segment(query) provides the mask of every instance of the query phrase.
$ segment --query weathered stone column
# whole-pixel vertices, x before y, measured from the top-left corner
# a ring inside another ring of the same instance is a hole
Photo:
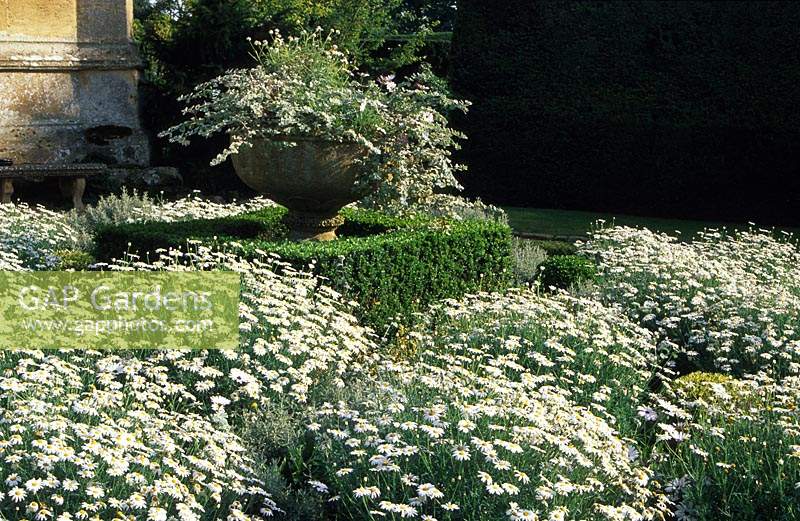
[[[147,140],[140,126],[138,114],[137,84],[140,61],[131,37],[133,13],[132,0],[0,0],[0,157],[9,157],[17,163],[100,162],[124,165],[147,165],[149,157]]]

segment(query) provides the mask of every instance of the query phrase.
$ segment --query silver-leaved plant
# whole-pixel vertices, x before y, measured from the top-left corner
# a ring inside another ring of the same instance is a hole
[[[232,142],[211,161],[215,166],[259,139],[273,139],[277,146],[294,146],[291,136],[361,144],[368,150],[362,182],[376,188],[362,204],[375,208],[397,212],[419,209],[433,209],[451,199],[440,195],[462,190],[454,174],[465,167],[455,163],[451,155],[464,135],[449,126],[447,115],[455,111],[466,112],[469,102],[452,98],[445,83],[426,68],[395,84],[393,75],[374,79],[360,72],[335,43],[336,31],[324,33],[319,29],[296,37],[284,37],[277,31],[271,32],[271,41],[253,42],[255,67],[247,69],[235,69],[197,87],[182,98],[186,120],[160,134],[174,142],[185,144],[194,136],[207,137],[217,134],[228,134]]]

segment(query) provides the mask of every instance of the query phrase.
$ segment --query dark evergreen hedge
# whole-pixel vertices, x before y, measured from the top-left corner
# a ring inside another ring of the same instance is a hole
[[[543,289],[550,290],[548,288],[567,289],[592,280],[596,277],[596,265],[592,260],[578,255],[555,255],[557,256],[548,257],[540,266],[539,280]]]
[[[460,0],[454,34],[451,75],[456,92],[476,103],[471,112],[460,124],[470,137],[462,154],[472,171],[463,178],[468,190],[495,202],[524,206],[577,208],[669,216],[758,221],[800,225],[800,49],[800,2],[557,2]]]
[[[125,251],[153,259],[158,248],[190,248],[186,242],[193,239],[220,243],[250,259],[259,255],[257,251],[273,253],[299,269],[307,269],[313,263],[313,272],[329,279],[332,287],[360,304],[360,317],[380,330],[390,326],[394,317],[409,318],[413,312],[422,311],[435,300],[460,296],[468,292],[503,287],[510,279],[511,230],[506,225],[478,220],[452,221],[421,218],[399,219],[372,212],[345,210],[346,223],[340,228],[342,238],[329,242],[283,242],[286,231],[281,221],[285,208],[271,208],[234,217],[173,223],[140,223],[106,227],[98,232],[95,256],[100,262],[122,257]]]

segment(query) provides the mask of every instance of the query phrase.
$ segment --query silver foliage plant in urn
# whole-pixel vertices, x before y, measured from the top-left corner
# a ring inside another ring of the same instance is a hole
[[[449,157],[462,135],[448,126],[447,112],[466,109],[468,102],[451,99],[444,83],[425,68],[396,85],[390,75],[373,80],[358,70],[335,45],[335,32],[323,33],[321,29],[288,38],[273,30],[269,41],[253,43],[255,68],[232,70],[199,86],[183,98],[185,121],[160,134],[173,141],[186,144],[191,136],[209,137],[222,132],[230,136],[230,144],[212,162],[213,166],[231,158],[237,175],[250,187],[288,208],[285,220],[293,240],[332,240],[343,219],[338,212],[345,206],[366,197],[373,207],[389,207],[395,204],[408,205],[443,190],[460,188],[453,174],[459,168]]]

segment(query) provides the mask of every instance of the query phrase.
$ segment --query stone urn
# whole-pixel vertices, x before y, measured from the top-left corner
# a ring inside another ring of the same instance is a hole
[[[338,213],[343,207],[364,197],[369,191],[369,187],[357,188],[357,182],[362,171],[362,165],[358,160],[367,156],[367,149],[359,144],[328,141],[311,138],[287,138],[283,140],[295,143],[293,147],[282,147],[275,144],[277,140],[261,139],[254,141],[251,147],[243,147],[231,157],[237,174],[245,184],[287,208],[288,212],[284,221],[290,229],[290,239],[295,240],[309,240],[328,241],[336,238],[336,230],[345,220]]]

